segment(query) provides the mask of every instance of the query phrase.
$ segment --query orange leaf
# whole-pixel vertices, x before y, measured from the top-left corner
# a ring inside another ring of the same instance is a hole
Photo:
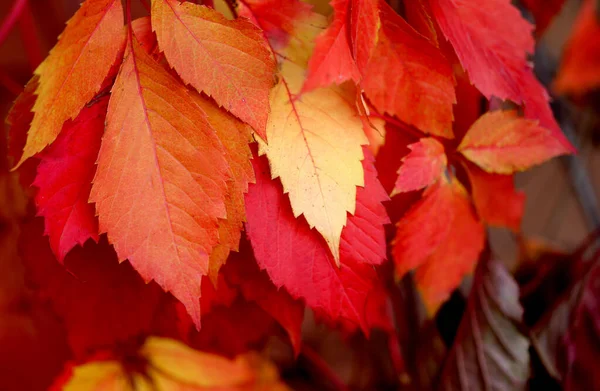
[[[555,83],[556,92],[571,94],[581,94],[600,87],[600,22],[598,16],[598,10],[595,10],[594,2],[591,0],[587,0],[582,6],[579,14],[577,18],[573,32],[566,45],[562,60]]]
[[[359,70],[364,77],[367,71],[366,69],[378,39],[381,22],[380,23],[378,0],[348,0],[351,2],[350,21],[350,40],[353,55]]]
[[[515,190],[513,175],[489,174],[472,164],[467,162],[465,165],[471,185],[473,202],[481,219],[486,223],[493,226],[506,227],[516,232],[520,231],[520,226],[524,210],[525,202],[525,194],[521,191]]]
[[[331,5],[334,8],[335,16],[331,25],[328,29],[317,38],[314,51],[308,65],[308,73],[302,91],[307,92],[316,88],[328,86],[334,83],[338,85],[348,80],[352,80],[357,83],[360,78],[360,74],[356,64],[352,56],[349,39],[349,17],[351,2],[348,0],[334,0]]]
[[[225,262],[231,250],[238,251],[241,232],[245,218],[244,193],[248,192],[248,183],[254,182],[254,171],[250,161],[252,154],[248,144],[251,140],[251,130],[249,126],[241,122],[226,112],[220,109],[211,100],[194,93],[195,102],[207,113],[207,119],[225,148],[225,155],[231,170],[231,180],[227,181],[228,190],[225,200],[225,206],[227,215],[227,219],[219,219],[219,242],[210,255],[209,266],[209,275],[213,283],[216,283],[219,269]]]
[[[164,51],[166,58],[186,83],[214,98],[219,104],[253,127],[261,137],[265,138],[265,130],[269,108],[269,92],[274,83],[275,64],[262,33],[255,25],[244,19],[228,20],[220,13],[212,9],[187,2],[181,4],[176,0],[152,0],[152,27],[157,35],[160,48]]]
[[[403,164],[398,170],[398,175],[392,195],[402,192],[419,190],[432,184],[442,175],[447,165],[447,159],[443,145],[433,138],[421,138],[419,142],[408,145],[411,152],[402,159]]]
[[[565,153],[564,145],[559,140],[555,138],[551,131],[538,125],[538,121],[520,118],[514,110],[489,112],[480,117],[470,128],[457,149],[461,153],[468,159],[490,173],[510,174],[516,171],[523,171],[534,165],[542,163],[551,158]]]
[[[86,0],[81,7],[69,21],[58,42],[44,62],[36,69],[35,74],[39,76],[39,85],[36,90],[37,99],[33,108],[34,115],[29,132],[27,141],[19,165],[40,151],[55,140],[67,120],[75,118],[84,106],[99,90],[123,46],[123,10],[120,0]]]
[[[455,103],[454,80],[451,66],[438,48],[416,31],[382,0],[381,5],[381,28],[379,32],[379,40],[366,69],[363,74],[364,78],[361,85],[369,99],[378,110],[395,115],[403,121],[418,128],[424,132],[443,137],[452,138],[453,103]]]
[[[398,224],[396,236],[393,243],[393,254],[397,276],[401,277],[410,270],[416,269],[415,276],[417,287],[421,294],[428,312],[432,315],[459,284],[464,276],[472,272],[484,245],[484,231],[474,212],[465,189],[454,177],[450,182],[442,181],[426,190],[421,200],[411,208]]]
[[[225,218],[226,212],[224,202],[230,170],[224,157],[225,152],[202,110],[183,86],[148,55],[134,37],[130,36],[123,64],[114,85],[108,108],[106,133],[103,139],[90,199],[96,206],[101,232],[107,232],[109,239],[114,245],[120,260],[128,259],[146,281],[154,279],[164,290],[169,291],[184,304],[198,328],[200,323],[199,297],[201,276],[208,272],[209,254],[218,241],[219,218]]]

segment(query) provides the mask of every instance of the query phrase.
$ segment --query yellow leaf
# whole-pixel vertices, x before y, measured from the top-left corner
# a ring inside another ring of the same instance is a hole
[[[296,217],[303,214],[310,226],[316,228],[324,237],[335,259],[339,264],[339,247],[341,232],[346,223],[347,212],[354,213],[355,208],[356,186],[364,186],[363,170],[361,162],[363,158],[362,145],[369,143],[362,129],[362,124],[353,107],[344,98],[343,94],[335,88],[323,88],[307,93],[297,99],[293,98],[301,89],[305,72],[303,68],[289,61],[285,61],[282,66],[280,83],[271,91],[271,113],[267,125],[268,145],[260,141],[260,154],[266,154],[269,160],[273,178],[280,177],[285,192],[289,194],[292,208]]]

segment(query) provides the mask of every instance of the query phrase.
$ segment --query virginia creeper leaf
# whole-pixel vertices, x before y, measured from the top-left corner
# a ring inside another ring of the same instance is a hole
[[[454,79],[451,66],[439,49],[415,30],[386,3],[381,0],[381,25],[377,44],[363,74],[361,85],[369,99],[379,111],[395,115],[405,122],[418,128],[424,132],[452,139],[452,106],[455,102]]]
[[[587,0],[582,5],[575,23],[573,31],[567,43],[563,54],[561,63],[555,83],[556,92],[572,94],[582,94],[600,87],[600,44],[597,39],[591,37],[600,37],[600,22],[598,18],[597,1],[595,6],[593,0]]]
[[[398,193],[419,190],[432,184],[442,175],[447,165],[447,159],[443,145],[433,138],[421,138],[419,142],[408,145],[411,152],[401,160],[403,163],[398,171],[398,175],[392,195]]]
[[[533,27],[524,19],[509,0],[490,0],[483,2],[472,2],[468,0],[429,0],[433,14],[442,32],[452,45],[463,67],[467,72],[472,83],[489,99],[494,96],[504,100],[509,99],[516,103],[525,105],[525,117],[532,119],[538,119],[541,125],[549,129],[557,140],[562,144],[565,153],[574,152],[574,148],[565,137],[553,116],[548,102],[549,97],[546,91],[536,78],[527,60],[527,53],[533,53],[534,45],[532,34]]]
[[[311,229],[303,217],[295,218],[287,198],[279,182],[270,179],[269,168],[264,158],[253,159],[257,183],[250,186],[246,199],[247,224],[246,228],[259,266],[266,270],[277,287],[284,286],[293,297],[304,299],[309,306],[324,313],[333,320],[345,319],[361,326],[364,331],[368,329],[364,313],[366,299],[378,278],[372,265],[381,263],[385,257],[385,236],[383,225],[389,221],[381,202],[388,198],[377,180],[371,157],[365,160],[365,187],[358,190],[356,213],[348,218],[348,223],[343,231],[340,249],[340,267],[336,266],[333,258],[321,237]]]
[[[461,321],[455,341],[443,368],[438,389],[443,390],[526,390],[529,376],[529,340],[521,331],[519,326],[522,320],[523,310],[519,302],[519,289],[517,284],[503,265],[497,261],[481,262],[476,273],[466,310]]]
[[[378,40],[378,36],[381,25],[379,5],[378,0],[348,0],[351,2],[350,7],[350,40],[353,55],[359,70],[364,77],[367,71],[367,65],[372,56],[373,51]]]
[[[473,271],[484,243],[484,231],[474,212],[464,187],[453,177],[450,182],[442,180],[427,189],[419,202],[414,205],[398,223],[392,250],[398,278],[402,276],[411,269],[416,269],[415,280],[429,314],[433,314],[449,295],[460,283],[463,277]]]
[[[164,290],[169,291],[185,305],[195,323],[199,328],[200,316],[199,300],[201,276],[208,273],[209,254],[218,241],[219,218],[226,218],[224,201],[229,177],[229,167],[224,157],[225,151],[207,120],[206,116],[184,87],[145,52],[134,37],[130,37],[122,66],[113,88],[108,108],[106,133],[102,142],[90,200],[95,203],[101,232],[106,232],[121,261],[127,259],[146,281],[155,280]]]
[[[241,122],[234,117],[220,109],[210,100],[194,93],[195,101],[202,109],[206,113],[208,121],[223,145],[225,150],[225,155],[231,170],[231,180],[227,181],[227,192],[225,200],[225,206],[227,215],[227,219],[219,219],[219,243],[212,250],[209,261],[209,275],[213,283],[216,282],[219,269],[225,262],[231,250],[238,251],[239,243],[245,217],[244,194],[248,189],[248,183],[254,182],[254,172],[250,161],[252,154],[248,144],[251,140],[251,130],[249,126]]]
[[[491,174],[486,172],[474,165],[467,163],[465,165],[471,186],[473,201],[479,216],[485,223],[493,226],[506,227],[516,232],[520,231],[520,227],[525,205],[525,194],[521,191],[516,190],[514,184],[514,175]]]
[[[539,125],[537,121],[520,118],[515,111],[500,111],[489,112],[480,117],[467,132],[457,149],[461,153],[468,159],[490,173],[510,174],[516,171],[522,171],[566,152],[562,143],[556,138],[550,130]]]
[[[307,76],[303,88],[303,92],[307,92],[320,87],[325,87],[334,83],[341,84],[349,79],[358,82],[360,78],[360,73],[352,55],[349,39],[351,0],[334,0],[331,5],[334,9],[335,14],[331,25],[317,38],[314,51],[308,65]]]
[[[265,138],[265,130],[269,108],[269,92],[274,83],[275,62],[269,50],[261,31],[245,19],[228,20],[221,14],[213,9],[188,2],[181,3],[177,0],[152,0],[152,26],[157,35],[159,46],[164,52],[167,59],[185,82],[214,98],[216,102],[253,127],[261,137]]]
[[[37,99],[33,108],[34,116],[19,165],[24,161],[40,151],[55,140],[67,120],[75,118],[84,106],[98,91],[121,50],[124,39],[122,1],[116,0],[86,0],[68,23],[58,42],[49,55],[35,71],[35,75],[39,75],[39,84],[36,90]]]
[[[233,361],[220,356],[195,350],[177,341],[165,338],[152,337],[146,340],[143,346],[131,357],[145,363],[142,373],[135,371],[124,362],[109,360],[92,361],[76,366],[72,364],[54,385],[55,389],[62,389],[66,391],[87,390],[93,385],[104,391],[168,390],[225,390],[240,391],[263,390],[284,391],[289,389],[279,381],[276,369],[273,364],[254,354],[239,356]]]
[[[311,12],[311,6],[299,0],[247,0],[238,4],[238,12],[239,16],[246,17],[262,29],[275,49],[285,47],[289,42],[289,38],[295,33],[297,22],[307,17]]]
[[[104,128],[108,98],[101,98],[101,100],[83,109],[75,120],[67,122],[57,140],[46,150],[41,153],[36,179],[33,184],[39,189],[35,197],[38,214],[45,217],[45,233],[49,236],[52,250],[61,263],[66,255],[76,245],[83,245],[89,238],[98,241],[98,224],[93,205],[88,203],[92,181],[96,169],[95,165]]]
[[[39,218],[22,226],[20,245],[23,263],[30,283],[37,287],[38,294],[49,302],[54,312],[60,319],[67,332],[69,346],[76,357],[81,358],[94,349],[106,346],[114,346],[138,335],[150,332],[158,303],[163,293],[155,283],[146,284],[128,263],[119,264],[115,252],[105,239],[100,240],[99,244],[88,242],[82,247],[76,248],[65,257],[63,268],[56,260],[49,246],[48,238],[43,235],[43,222]]]
[[[437,47],[439,46],[437,31],[431,15],[431,10],[429,6],[428,0],[416,0],[404,2],[404,4],[406,19],[417,31],[427,38]]]
[[[324,237],[338,265],[341,231],[346,224],[347,212],[354,213],[356,204],[356,186],[364,186],[364,176],[361,162],[363,155],[361,145],[368,143],[360,120],[351,106],[344,100],[339,91],[332,88],[320,89],[302,95],[300,99],[294,100],[293,96],[299,92],[302,86],[304,69],[286,60],[282,66],[281,72],[282,78],[271,94],[271,112],[267,127],[268,144],[260,142],[260,155],[266,154],[269,159],[273,178],[280,178],[285,191],[289,195],[293,211],[296,217],[302,214],[311,227],[315,227]]]

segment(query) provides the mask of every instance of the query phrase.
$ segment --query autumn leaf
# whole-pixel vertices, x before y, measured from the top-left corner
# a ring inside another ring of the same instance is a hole
[[[416,0],[412,1],[408,1],[404,3],[406,19],[417,31],[427,38],[437,47],[439,47],[438,36],[437,30],[431,15],[431,10],[428,3],[428,0]]]
[[[364,77],[367,73],[367,66],[373,55],[373,52],[379,37],[381,25],[379,4],[379,0],[348,0],[350,3],[350,42],[353,55],[359,70]]]
[[[470,390],[474,389],[483,390],[526,390],[530,371],[529,354],[529,339],[521,332],[523,310],[519,302],[519,286],[502,264],[496,260],[480,263],[475,276],[467,307],[461,321],[456,338],[442,370],[437,389]]]
[[[421,138],[419,142],[408,145],[411,152],[401,160],[403,163],[398,170],[398,175],[392,195],[402,192],[419,190],[432,184],[442,175],[447,165],[447,159],[443,145],[433,138]]]
[[[246,0],[237,3],[238,9],[238,15],[247,18],[263,30],[271,43],[276,49],[282,48],[288,45],[290,36],[294,35],[297,28],[297,22],[310,16],[311,12],[311,6],[299,0]]]
[[[351,106],[345,101],[340,92],[332,88],[320,89],[304,94],[297,101],[292,97],[299,92],[302,86],[304,69],[286,60],[281,69],[282,80],[271,92],[271,113],[267,127],[268,144],[261,142],[259,152],[269,158],[273,178],[280,178],[285,192],[289,195],[293,211],[296,217],[302,214],[311,227],[315,227],[324,237],[337,263],[339,263],[339,249],[341,232],[346,223],[347,212],[355,213],[356,186],[364,186],[361,161],[363,157],[361,146],[367,143],[360,120]]]
[[[600,22],[598,16],[598,9],[594,9],[600,6],[592,0],[586,0],[582,5],[575,23],[573,31],[568,41],[567,41],[562,60],[554,86],[557,92],[565,94],[582,94],[600,87],[600,45],[597,40],[591,37],[598,37],[600,33]]]
[[[302,91],[307,92],[320,87],[325,87],[335,83],[339,85],[346,81],[351,80],[358,82],[361,76],[352,54],[349,39],[351,5],[354,0],[334,0],[331,5],[334,9],[335,15],[331,25],[317,38],[314,51],[308,65],[307,76]]]
[[[478,214],[485,223],[492,226],[505,227],[517,232],[520,230],[521,221],[523,216],[525,204],[525,193],[515,189],[514,180],[514,175],[491,174],[484,171],[473,164],[466,163],[465,166],[470,182],[473,201]]]
[[[34,71],[39,77],[39,84],[36,90],[37,99],[33,108],[34,115],[19,165],[40,151],[55,140],[67,120],[75,118],[86,103],[90,101],[99,90],[111,67],[115,62],[123,44],[123,10],[120,0],[86,0],[68,23],[58,42],[44,62]]]
[[[213,283],[216,283],[219,268],[225,263],[231,250],[238,251],[241,232],[245,218],[244,194],[248,189],[248,184],[254,181],[254,172],[250,161],[252,154],[248,144],[251,140],[251,128],[217,107],[213,102],[199,95],[194,94],[195,101],[206,114],[208,122],[225,148],[225,156],[231,170],[231,179],[227,181],[227,192],[225,202],[227,219],[219,219],[219,242],[212,250],[209,261],[209,275]]]
[[[368,329],[364,316],[365,301],[377,278],[373,265],[379,264],[385,259],[385,236],[383,225],[389,221],[381,202],[387,199],[385,192],[378,182],[371,158],[365,160],[365,187],[358,190],[355,215],[349,217],[342,234],[340,249],[340,267],[336,266],[333,258],[321,237],[311,229],[303,217],[295,218],[287,198],[279,182],[270,179],[268,164],[263,157],[253,160],[257,182],[250,186],[246,199],[247,224],[246,229],[259,266],[266,271],[277,287],[284,286],[293,297],[304,299],[309,306],[325,314],[332,320],[345,319],[361,326],[364,330]]]
[[[169,291],[184,304],[198,327],[200,323],[199,297],[201,276],[208,273],[209,254],[218,242],[219,218],[226,218],[225,197],[230,169],[224,157],[225,152],[202,110],[183,86],[148,55],[130,33],[124,61],[113,87],[108,109],[106,131],[99,154],[97,171],[93,183],[90,201],[95,202],[101,232],[107,232],[109,240],[114,246],[121,261],[127,259],[146,281],[155,280],[164,290]]]
[[[490,173],[510,174],[516,171],[522,171],[566,152],[562,143],[556,139],[551,131],[539,125],[537,121],[520,118],[516,112],[511,110],[489,112],[480,117],[467,132],[457,149],[465,157]]]
[[[398,279],[408,271],[415,269],[415,282],[429,313],[434,314],[437,309],[460,283],[463,277],[473,271],[484,244],[484,231],[474,212],[465,190],[457,179],[453,178],[449,181],[443,179],[426,190],[421,200],[413,206],[398,223],[392,251]]]
[[[153,29],[156,33],[160,47],[168,61],[186,83],[214,98],[217,103],[253,127],[261,137],[265,138],[265,130],[269,108],[269,92],[274,83],[275,62],[269,50],[261,31],[245,19],[228,20],[220,13],[207,7],[186,2],[180,4],[178,0],[153,0],[151,16]]]
[[[537,119],[543,127],[547,128],[563,147],[564,153],[571,153],[575,150],[562,132],[553,115],[549,105],[549,97],[545,89],[536,78],[527,60],[527,55],[534,51],[534,41],[532,35],[533,26],[527,22],[509,0],[487,0],[483,2],[474,2],[462,0],[429,0],[434,17],[446,38],[452,45],[464,69],[468,72],[469,78],[484,96],[490,99],[494,96],[503,100],[509,99],[516,103],[525,105],[525,116],[530,119]]]
[[[379,111],[391,114],[427,133],[452,139],[452,107],[455,102],[454,79],[451,66],[439,49],[415,30],[386,3],[381,0],[381,25],[376,46],[363,74],[361,85],[369,99]]]
[[[96,103],[83,109],[74,121],[68,121],[56,141],[41,154],[36,179],[33,184],[39,189],[35,197],[38,214],[45,217],[45,233],[49,236],[52,250],[61,263],[66,255],[76,245],[83,245],[89,238],[98,241],[98,224],[93,205],[88,203],[92,181],[96,168],[95,163],[97,158],[104,127],[108,98],[103,98]]]
[[[194,350],[179,342],[165,338],[153,337],[147,340],[137,353],[136,359],[146,363],[142,372],[137,372],[123,363],[116,360],[91,361],[78,366],[73,366],[67,369],[67,373],[53,386],[68,391],[93,390],[100,384],[105,391],[144,390],[156,389],[165,390],[234,390],[238,391],[263,390],[284,391],[289,389],[279,381],[277,372],[274,365],[255,354],[239,356],[234,360],[229,360],[220,356]]]

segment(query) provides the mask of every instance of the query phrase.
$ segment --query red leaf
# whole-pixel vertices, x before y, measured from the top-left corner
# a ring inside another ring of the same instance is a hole
[[[398,170],[398,175],[392,195],[402,192],[406,192],[419,190],[432,184],[442,175],[447,165],[447,159],[443,145],[433,138],[421,138],[419,142],[408,145],[411,152],[401,160],[403,163]]]
[[[431,16],[431,10],[427,1],[428,0],[415,0],[404,2],[404,4],[406,19],[417,31],[427,38],[437,47],[439,47],[438,36],[434,22]]]
[[[262,29],[275,47],[278,48],[286,46],[290,36],[293,35],[295,29],[294,24],[296,21],[310,14],[311,6],[303,2],[296,0],[247,0],[241,3],[240,1],[238,14],[249,19]]]
[[[379,0],[348,0],[351,2],[350,23],[350,39],[353,56],[355,60],[359,70],[364,77],[367,72],[367,65],[373,53],[378,37],[380,26],[380,19]]]
[[[514,181],[514,175],[509,175],[489,174],[472,164],[466,163],[465,165],[471,185],[472,191],[472,197],[479,216],[487,224],[493,226],[506,227],[516,232],[520,231],[520,227],[525,205],[525,196],[524,192],[515,190]]]
[[[98,245],[90,241],[82,248],[76,248],[65,257],[64,263],[67,270],[58,264],[50,249],[47,238],[42,235],[42,219],[37,220],[22,226],[21,254],[30,281],[38,287],[38,293],[49,301],[54,311],[61,319],[67,331],[69,345],[77,357],[82,357],[94,349],[104,346],[111,346],[142,334],[149,334],[159,301],[164,295],[156,283],[146,284],[127,262],[119,264],[114,250],[102,239]]]
[[[427,39],[417,32],[388,5],[383,0],[380,4],[381,10],[381,25],[378,42],[372,54],[371,60],[363,73],[364,78],[361,85],[369,99],[379,111],[395,115],[403,121],[418,128],[424,132],[447,138],[453,138],[452,127],[453,114],[451,106],[455,103],[454,80],[451,66],[440,50]]]
[[[560,140],[556,139],[551,131],[538,125],[537,121],[520,118],[515,111],[500,111],[489,112],[480,117],[467,132],[457,149],[461,153],[468,159],[487,171],[493,173],[510,174],[516,171],[522,171],[566,152]]]
[[[337,268],[325,242],[316,231],[311,230],[303,217],[295,219],[288,200],[279,182],[271,179],[267,162],[263,157],[253,161],[257,183],[251,186],[246,197],[247,217],[247,231],[259,266],[267,271],[276,286],[285,286],[293,297],[302,298],[314,309],[321,311],[334,320],[343,318],[358,324],[367,329],[364,315],[366,298],[377,277],[372,265],[381,263],[385,256],[385,240],[383,226],[388,220],[381,202],[387,197],[376,179],[371,159],[365,160],[365,188],[358,188],[356,212],[354,216],[349,216],[347,225],[342,232],[340,251],[341,268]]]
[[[440,304],[444,302],[452,290],[458,286],[465,275],[472,272],[484,245],[484,230],[475,215],[465,190],[454,177],[451,182],[441,181],[426,190],[421,201],[414,205],[398,223],[396,236],[393,243],[393,255],[398,277],[402,277],[408,270],[416,269],[415,277],[417,286],[430,313],[435,313]]]
[[[494,96],[504,100],[509,99],[516,103],[525,105],[525,117],[532,119],[539,119],[541,125],[549,129],[562,146],[564,153],[574,152],[574,148],[565,137],[553,116],[548,102],[549,98],[544,88],[535,77],[531,68],[527,61],[527,54],[533,52],[534,42],[532,35],[532,27],[511,4],[509,0],[487,0],[483,2],[475,2],[464,0],[429,0],[435,18],[440,28],[453,47],[463,67],[468,73],[473,84],[489,99]]]
[[[600,35],[600,22],[598,16],[599,11],[595,8],[593,0],[588,0],[582,5],[576,21],[573,32],[566,45],[555,84],[556,91],[561,93],[574,94],[582,94],[600,87],[600,43],[598,38]],[[597,2],[595,7],[600,7]]]
[[[82,245],[90,238],[98,243],[98,224],[93,205],[88,203],[92,180],[96,169],[95,163],[97,158],[104,127],[108,98],[103,98],[91,106],[84,108],[75,120],[67,122],[56,141],[40,155],[41,159],[33,185],[39,188],[35,198],[38,214],[45,219],[45,233],[49,236],[52,250],[62,264],[66,254],[78,244]]]
[[[332,22],[328,29],[317,38],[314,51],[308,65],[307,77],[304,83],[302,91],[307,92],[316,88],[327,86],[334,83],[341,84],[349,79],[358,82],[360,78],[360,73],[352,55],[349,39],[350,39],[349,30],[350,16],[352,0],[335,0],[330,4],[334,9],[335,14]]]

